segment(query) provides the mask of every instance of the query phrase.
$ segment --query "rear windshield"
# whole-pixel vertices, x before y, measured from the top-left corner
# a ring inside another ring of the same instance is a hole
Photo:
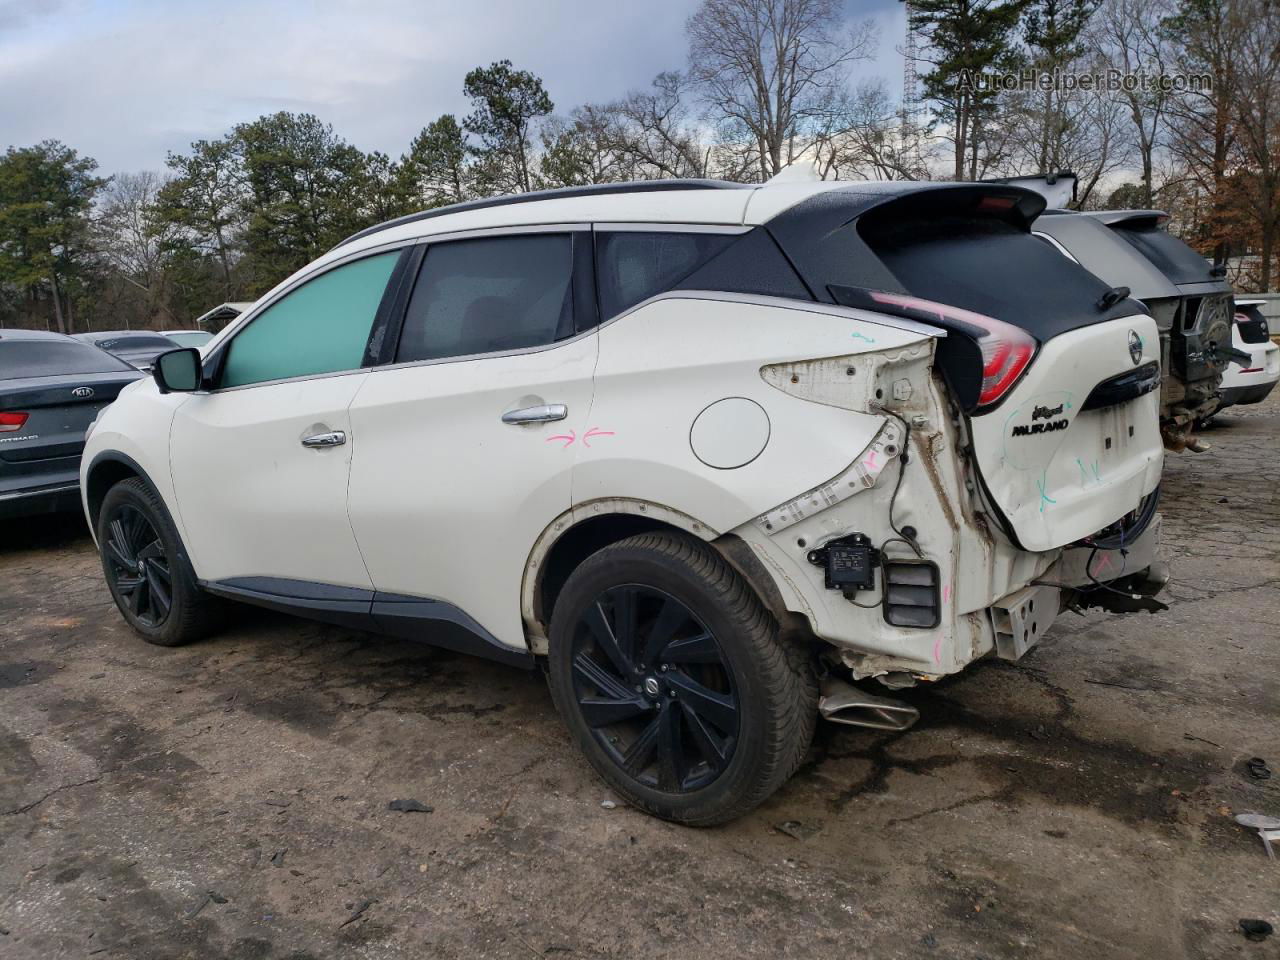
[[[173,342],[167,338],[159,335],[142,334],[136,335],[124,336],[97,341],[97,345],[105,350],[114,350],[118,349],[127,350],[154,348],[168,349],[173,346]]]
[[[1212,280],[1210,263],[1185,243],[1165,230],[1152,226],[1141,228],[1129,225],[1113,226],[1114,231],[1146,257],[1173,282],[1178,284],[1204,282]]]
[[[0,380],[128,371],[134,370],[129,365],[91,345],[74,341],[25,340],[0,340]]]
[[[950,215],[931,219],[868,216],[859,221],[859,233],[870,248],[910,295],[973,311],[1018,325],[1043,341],[1071,329],[1138,312],[1137,305],[1121,303],[1103,312],[1096,305],[1109,286],[1032,234],[1001,220]]]

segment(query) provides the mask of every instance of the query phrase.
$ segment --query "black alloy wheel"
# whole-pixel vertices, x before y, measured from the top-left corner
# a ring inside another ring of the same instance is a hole
[[[577,707],[596,741],[625,775],[641,785],[667,793],[680,794],[705,788],[723,773],[732,758],[738,737],[740,706],[729,665],[714,635],[685,604],[657,588],[638,584],[620,584],[604,591],[586,608],[575,626],[573,645],[573,687]]]
[[[119,504],[106,521],[107,538],[103,544],[104,564],[116,592],[139,623],[146,627],[157,628],[163,625],[170,613],[173,601],[172,564],[159,533],[141,510],[129,503]]]

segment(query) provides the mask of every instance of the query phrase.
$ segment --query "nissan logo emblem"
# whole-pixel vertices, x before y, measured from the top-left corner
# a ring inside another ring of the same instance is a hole
[[[93,396],[94,392],[93,388],[84,386],[73,389],[71,392],[73,396],[79,398],[88,398]]]
[[[1134,330],[1130,330],[1128,336],[1128,350],[1133,364],[1136,365],[1141,361],[1143,350],[1143,343],[1142,339]]]

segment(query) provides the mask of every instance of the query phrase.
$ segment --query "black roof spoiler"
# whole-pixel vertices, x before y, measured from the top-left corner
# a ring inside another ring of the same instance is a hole
[[[1162,226],[1171,218],[1168,213],[1158,210],[1126,210],[1122,211],[1090,211],[1087,215],[1091,216],[1108,226],[1115,227],[1127,225],[1140,226]]]

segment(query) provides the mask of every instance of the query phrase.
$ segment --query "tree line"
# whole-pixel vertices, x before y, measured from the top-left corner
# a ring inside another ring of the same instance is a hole
[[[1228,264],[1243,289],[1269,289],[1280,242],[1280,10],[1272,0],[913,0],[911,22],[918,40],[919,103],[903,103],[882,78],[851,80],[884,41],[870,21],[848,22],[838,0],[704,0],[687,22],[688,55],[684,67],[660,72],[648,87],[559,113],[541,78],[505,60],[475,68],[462,79],[469,112],[428,121],[399,157],[358,149],[317,116],[284,112],[263,116],[167,156],[163,170],[100,175],[96,161],[57,141],[10,147],[0,161],[0,324],[67,330],[184,326],[221,301],[252,299],[353,232],[398,215],[475,198],[548,188],[640,179],[711,177],[747,182],[765,181],[802,156],[827,179],[978,179],[1070,169],[1078,174],[1080,207],[1167,208],[1176,231],[1208,256]],[[973,79],[1026,71],[1042,75],[1209,76],[1210,89],[1173,89],[1153,83],[1115,89],[1044,85],[1014,89]]]

